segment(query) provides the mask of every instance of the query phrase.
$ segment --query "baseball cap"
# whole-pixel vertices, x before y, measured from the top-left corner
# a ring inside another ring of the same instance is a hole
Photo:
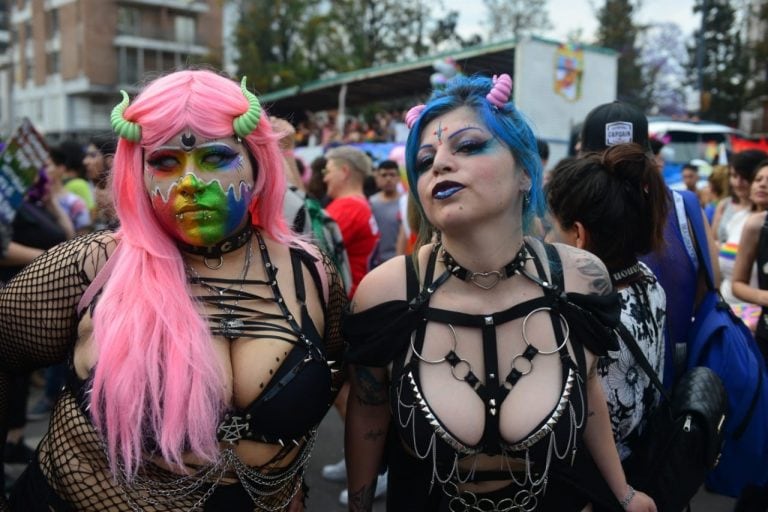
[[[633,142],[639,144],[645,148],[650,150],[649,141],[648,120],[642,111],[633,105],[619,101],[615,101],[598,106],[590,111],[583,124],[581,136],[581,151],[604,151],[607,147],[617,144]]]

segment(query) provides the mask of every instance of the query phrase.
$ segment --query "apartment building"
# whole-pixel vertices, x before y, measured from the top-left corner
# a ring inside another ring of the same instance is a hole
[[[7,23],[8,45],[2,52],[3,38],[2,22],[0,18],[0,134],[8,134],[25,117],[30,119],[51,141],[71,136],[87,137],[91,133],[108,130],[110,110],[119,99],[118,91],[123,88],[132,95],[148,79],[184,65],[206,63],[220,68],[222,59],[222,0],[0,0]]]

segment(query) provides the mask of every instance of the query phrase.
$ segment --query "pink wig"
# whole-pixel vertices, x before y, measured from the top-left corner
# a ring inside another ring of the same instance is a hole
[[[118,233],[121,247],[94,314],[94,335],[97,357],[92,387],[91,410],[94,423],[105,439],[112,471],[116,474],[121,462],[125,477],[132,478],[140,465],[147,438],[153,439],[167,463],[181,465],[183,453],[189,451],[206,461],[213,461],[219,452],[216,429],[226,402],[224,373],[213,350],[209,329],[188,287],[183,262],[176,244],[156,221],[144,183],[143,151],[152,151],[186,128],[212,139],[234,136],[233,120],[250,106],[235,82],[209,71],[190,70],[172,73],[149,84],[124,113],[125,118],[141,125],[141,141],[136,143],[120,138],[113,164],[113,193],[121,227]],[[244,141],[256,164],[253,200],[250,206],[253,222],[274,239],[289,244],[295,239],[283,218],[283,195],[286,187],[279,148],[264,112],[257,127]]]

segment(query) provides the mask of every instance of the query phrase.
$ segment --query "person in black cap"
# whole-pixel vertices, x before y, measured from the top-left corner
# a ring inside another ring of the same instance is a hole
[[[615,101],[598,106],[589,113],[582,127],[581,140],[581,152],[601,152],[613,145],[633,142],[650,151],[648,124],[647,119],[643,113],[631,104]]]
[[[673,191],[667,188],[669,205],[662,249],[650,253],[640,258],[656,275],[667,296],[667,314],[664,374],[664,384],[669,387],[675,378],[674,349],[677,344],[686,344],[693,314],[696,307],[696,291],[701,277],[697,272],[698,265],[695,253],[691,253],[686,247],[693,247],[688,229],[681,229],[681,221],[686,226],[687,218],[678,217],[678,213],[684,214],[682,195],[689,191]],[[654,154],[649,136],[647,118],[640,109],[628,103],[616,101],[595,107],[587,116],[583,124],[581,138],[581,153],[602,152],[607,148],[617,144],[635,142]],[[717,265],[717,250],[708,228],[706,243],[711,253],[717,283],[719,283],[719,269]]]

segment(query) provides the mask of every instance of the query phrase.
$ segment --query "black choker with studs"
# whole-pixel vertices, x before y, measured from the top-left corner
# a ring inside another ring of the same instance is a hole
[[[506,279],[523,269],[528,258],[528,252],[525,244],[523,244],[520,249],[512,260],[498,270],[479,272],[474,272],[460,265],[443,246],[442,251],[443,261],[448,271],[453,275],[464,281],[469,282],[483,289],[487,290],[496,286],[501,280]]]
[[[236,250],[242,247],[249,242],[253,233],[253,228],[249,223],[240,231],[212,246],[195,246],[181,242],[177,242],[178,247],[185,252],[209,258],[220,258],[225,254]]]

